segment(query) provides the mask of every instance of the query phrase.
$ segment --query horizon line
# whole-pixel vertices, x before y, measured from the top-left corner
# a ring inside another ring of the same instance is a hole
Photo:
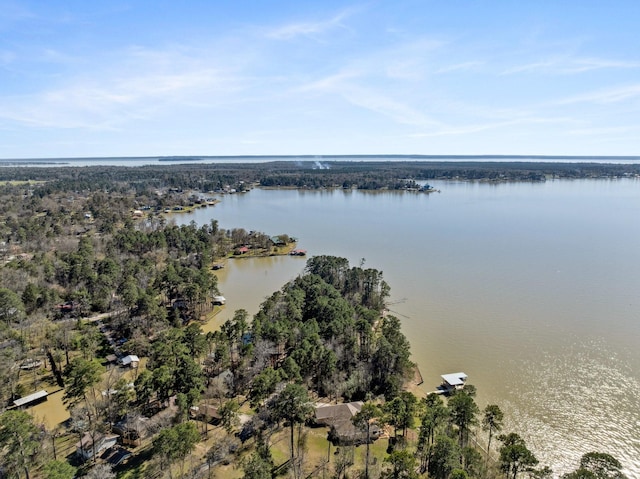
[[[475,155],[437,154],[319,154],[302,154],[298,155],[292,154],[278,155],[270,154],[266,155],[252,154],[250,155],[155,155],[133,156],[84,156],[62,157],[33,157],[11,158],[0,158],[0,162],[15,161],[93,160],[116,159],[148,159],[152,158],[173,160],[198,159],[212,159],[267,158],[310,159],[311,160],[345,158],[388,158],[437,159],[569,159],[587,159],[591,160],[606,159],[640,160],[640,155],[535,155],[519,154],[515,155],[503,154],[479,154]]]

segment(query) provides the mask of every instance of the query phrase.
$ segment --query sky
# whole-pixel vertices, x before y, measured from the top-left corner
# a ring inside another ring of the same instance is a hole
[[[585,0],[439,0],[345,1],[183,0],[36,1],[0,0],[0,158],[35,158],[198,155],[394,154],[640,155],[640,3],[636,0],[599,1]]]

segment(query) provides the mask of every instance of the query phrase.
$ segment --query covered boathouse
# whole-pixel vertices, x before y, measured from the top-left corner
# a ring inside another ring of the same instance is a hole
[[[443,394],[450,394],[456,391],[464,389],[464,387],[468,377],[464,372],[458,372],[456,373],[452,373],[441,375],[443,382],[438,388],[438,393]]]

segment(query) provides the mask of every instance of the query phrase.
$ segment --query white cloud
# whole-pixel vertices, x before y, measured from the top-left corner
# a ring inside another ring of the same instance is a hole
[[[423,112],[405,103],[392,98],[380,92],[366,88],[351,87],[343,90],[341,93],[344,98],[352,104],[383,115],[393,120],[394,122],[406,125],[419,126],[438,125],[439,123]]]
[[[343,21],[354,13],[352,10],[345,10],[327,20],[312,22],[303,22],[291,23],[274,29],[266,33],[266,37],[282,40],[289,40],[301,36],[314,36],[339,28],[346,28]]]
[[[429,115],[417,108],[411,106],[400,97],[394,97],[394,90],[388,90],[382,86],[378,87],[373,86],[376,82],[369,82],[370,71],[355,69],[348,69],[302,86],[297,91],[338,96],[354,106],[368,110],[384,116],[399,124],[425,127],[425,126],[438,124],[438,122],[429,117]]]
[[[105,129],[120,128],[132,119],[150,119],[172,107],[189,105],[200,108],[221,102],[227,102],[234,93],[242,89],[243,82],[232,69],[216,68],[211,58],[192,56],[173,51],[157,51],[133,49],[121,54],[121,58],[116,63],[65,77],[62,84],[29,94],[0,98],[0,118],[25,124],[56,128]]]
[[[464,135],[494,129],[499,129],[511,126],[520,125],[551,124],[556,123],[573,123],[574,120],[567,118],[554,118],[532,117],[518,118],[497,122],[491,122],[472,124],[457,126],[448,126],[437,129],[431,131],[414,133],[406,136],[413,138],[420,138],[445,136]]]
[[[566,73],[579,73],[592,70],[613,68],[622,69],[635,69],[640,68],[640,61],[623,61],[594,58],[586,58],[582,59],[576,59],[573,63],[573,65],[568,65],[565,70]]]
[[[595,136],[602,136],[607,137],[614,135],[629,133],[635,133],[640,131],[640,125],[625,125],[623,126],[604,127],[582,128],[573,129],[565,131],[567,134],[581,136],[586,136],[590,137]]]
[[[587,93],[566,98],[556,103],[560,105],[565,105],[579,103],[585,103],[608,104],[616,103],[634,98],[640,96],[640,84],[635,84],[631,85],[623,86],[617,88],[603,89]]]
[[[511,67],[500,73],[503,75],[508,75],[527,72],[541,70],[545,70],[558,63],[554,60],[543,61],[530,63],[522,65]]]
[[[447,73],[455,71],[465,71],[474,69],[485,64],[485,62],[481,61],[471,61],[467,62],[445,66],[440,68],[435,71],[436,74]]]
[[[633,69],[640,68],[640,61],[611,60],[598,58],[573,58],[567,55],[563,55],[544,60],[516,66],[508,68],[500,73],[503,75],[508,75],[531,72],[542,72],[552,74],[576,74],[594,70],[605,69]]]

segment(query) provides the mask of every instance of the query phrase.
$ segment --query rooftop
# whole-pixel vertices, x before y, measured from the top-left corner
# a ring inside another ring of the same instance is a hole
[[[45,389],[40,391],[36,392],[18,399],[14,400],[14,405],[18,407],[22,406],[37,400],[44,398],[48,396],[48,393]]]
[[[451,386],[460,386],[464,385],[467,379],[467,375],[463,372],[456,372],[458,373],[453,373],[441,375],[441,377],[445,383]]]

